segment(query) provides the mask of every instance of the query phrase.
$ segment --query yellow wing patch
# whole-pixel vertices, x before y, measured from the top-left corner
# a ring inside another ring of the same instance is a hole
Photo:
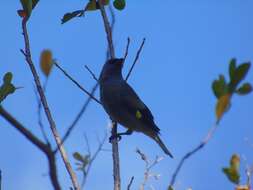
[[[142,115],[140,111],[138,109],[136,112],[136,117],[137,119],[141,119],[142,117]]]

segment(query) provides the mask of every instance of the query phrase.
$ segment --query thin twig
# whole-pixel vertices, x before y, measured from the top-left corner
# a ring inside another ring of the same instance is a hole
[[[173,186],[175,183],[177,177],[185,161],[195,154],[197,152],[203,148],[204,148],[204,147],[210,140],[214,134],[214,133],[216,130],[218,126],[218,125],[217,121],[209,130],[206,136],[200,144],[192,150],[185,154],[181,159],[173,174],[170,182],[169,187],[173,187]]]
[[[129,183],[127,187],[127,190],[130,190],[131,188],[132,182],[133,184],[134,176],[132,176]]]
[[[96,159],[99,153],[101,152],[104,145],[106,141],[107,137],[107,133],[105,133],[105,135],[102,141],[99,141],[99,144],[97,149],[93,155],[94,156],[91,156],[91,152],[89,143],[88,139],[86,135],[83,137],[85,137],[85,141],[87,146],[88,155],[90,155],[90,158],[89,163],[85,172],[85,175],[82,182],[82,188],[84,187],[87,180],[87,178],[93,163]]]
[[[62,158],[66,168],[70,176],[73,186],[75,190],[80,190],[76,175],[73,170],[69,161],[68,158],[67,154],[62,144],[61,139],[58,132],[56,128],[56,124],[55,123],[48,105],[47,100],[43,91],[41,83],[38,75],[32,60],[31,56],[29,40],[27,29],[27,24],[28,18],[24,17],[22,21],[22,26],[24,39],[25,45],[25,57],[26,61],[28,64],[34,79],[43,107],[52,132],[54,136],[56,143],[59,148],[61,155]]]
[[[120,166],[119,153],[118,143],[118,139],[116,138],[113,138],[112,141],[112,149],[113,165],[113,169],[114,185],[114,190],[120,190],[121,188],[120,170]],[[114,135],[113,137],[117,134],[117,124],[116,122],[112,122],[112,127],[111,134]]]
[[[42,121],[42,113],[41,115],[42,105],[40,99],[40,98],[37,92],[36,87],[34,87],[35,96],[37,97],[37,101],[38,105],[37,110],[38,120],[38,124],[40,128],[42,135],[45,141],[49,146],[50,144],[50,143],[46,133],[45,128]],[[43,86],[43,89],[44,93],[45,93],[48,80],[48,78],[47,78]]]
[[[114,10],[111,4],[109,4],[109,11],[111,18],[111,23],[110,27],[111,31],[111,36],[113,36],[114,29],[115,27],[116,19],[115,15]],[[107,61],[110,57],[110,48],[108,43],[108,47],[106,53],[106,59]]]
[[[86,100],[80,111],[79,111],[77,115],[70,126],[67,129],[67,130],[63,136],[62,141],[63,145],[64,144],[74,129],[77,124],[80,120],[87,108],[92,99],[91,99],[90,95]],[[98,84],[97,82],[93,88],[92,87],[91,94],[94,95],[97,88],[98,88]],[[58,150],[58,148],[57,148],[54,150],[55,154]]]
[[[94,80],[96,80],[98,83],[98,78],[96,76],[94,72],[92,72],[90,68],[86,65],[85,66],[85,67],[92,76]]]
[[[130,38],[128,36],[127,40],[127,43],[125,52],[124,57],[124,63],[126,59],[127,58],[130,44]]]
[[[68,78],[80,89],[95,101],[99,104],[101,105],[101,102],[96,98],[89,92],[85,89],[72,77],[60,66],[56,62],[54,63],[56,67],[62,71],[64,75]]]
[[[48,159],[49,167],[50,180],[54,188],[54,190],[61,190],[57,175],[57,171],[55,157],[51,148],[49,145],[45,144],[38,138],[25,127],[10,114],[2,107],[0,105],[0,114],[4,119],[10,123],[12,127],[13,127],[17,130],[34,145],[45,154]]]
[[[127,81],[130,76],[133,69],[135,65],[139,58],[139,56],[142,50],[145,43],[145,38],[144,38],[140,47],[138,51],[137,52],[135,59],[127,75],[125,80]]]
[[[140,155],[141,159],[145,162],[145,166],[144,177],[143,181],[140,186],[140,190],[144,190],[145,187],[148,181],[151,177],[155,177],[153,178],[158,179],[159,175],[157,174],[152,174],[150,170],[162,160],[163,160],[163,157],[161,157],[155,156],[157,157],[153,160],[154,161],[150,163],[150,160],[149,162],[148,157],[137,148],[136,152]]]
[[[119,153],[118,142],[117,138],[115,138],[112,141],[112,150],[113,164],[113,168],[114,186],[114,190],[120,190],[121,188],[120,169]],[[106,12],[103,5],[102,6],[101,0],[98,0],[99,5],[101,14],[103,19],[105,30],[107,37],[108,44],[110,52],[110,56],[113,60],[115,57],[115,52],[113,43],[112,32],[110,24],[107,17]],[[114,138],[117,135],[117,123],[112,121],[112,127],[111,134]],[[111,11],[112,17],[113,15],[113,11]]]

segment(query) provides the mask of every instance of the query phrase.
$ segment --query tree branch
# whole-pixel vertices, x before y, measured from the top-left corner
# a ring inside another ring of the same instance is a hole
[[[124,63],[128,55],[128,52],[130,44],[130,38],[128,36],[127,40],[127,44],[124,57]]]
[[[218,122],[216,122],[209,130],[206,136],[199,145],[184,155],[180,161],[177,167],[172,176],[172,178],[169,185],[169,189],[170,187],[172,188],[175,183],[177,177],[183,165],[187,159],[188,159],[203,148],[204,148],[204,147],[210,140],[214,134],[214,133],[216,130],[218,126]]]
[[[63,146],[58,132],[56,128],[56,125],[54,121],[50,110],[44,93],[41,84],[40,80],[32,60],[31,56],[29,40],[27,29],[27,24],[28,18],[24,17],[22,21],[22,26],[25,44],[25,57],[31,71],[41,100],[47,118],[50,125],[51,130],[54,136],[56,143],[59,148],[61,155],[62,158],[66,168],[70,176],[73,186],[75,190],[80,190],[79,184],[78,183],[77,178],[74,172],[68,159],[67,154]]]
[[[86,110],[88,106],[92,99],[90,95],[86,100],[84,104],[79,112],[72,123],[68,128],[66,132],[63,136],[62,141],[62,143],[66,143],[65,142],[68,138],[72,132],[79,121]],[[95,92],[98,87],[98,83],[96,83],[94,87],[92,89],[91,93],[93,96]],[[54,152],[56,153],[58,150],[58,148],[56,148]]]
[[[90,68],[86,65],[85,66],[85,67],[92,76],[95,81],[98,82],[99,81],[95,74],[94,75],[94,71],[93,73]]]
[[[132,182],[133,184],[134,176],[132,176],[129,183],[127,187],[127,190],[130,190],[131,188]]]
[[[55,62],[56,63],[54,63],[56,67],[62,71],[64,75],[68,78],[80,89],[95,101],[99,104],[101,105],[101,102],[96,98],[89,92],[85,89],[74,79],[62,68]]]
[[[125,80],[127,81],[130,76],[133,69],[135,65],[139,58],[139,56],[145,43],[145,38],[144,38],[140,47],[138,51],[137,52],[135,59],[127,75]]]
[[[87,146],[88,151],[88,155],[90,156],[89,164],[88,165],[85,174],[86,172],[86,174],[83,179],[82,183],[81,187],[82,185],[82,189],[84,187],[87,180],[88,175],[90,171],[91,167],[93,163],[96,159],[99,153],[101,152],[104,145],[106,141],[107,137],[107,133],[106,133],[102,141],[99,141],[99,145],[98,145],[97,149],[93,155],[91,155],[91,152],[88,139],[86,135],[83,137],[85,137],[85,141]]]
[[[106,12],[104,7],[102,3],[101,4],[101,0],[98,0],[99,5],[101,14],[103,19],[104,26],[107,37],[108,44],[109,48],[110,56],[111,58],[115,58],[115,52],[113,43],[112,32],[111,28]]]
[[[45,144],[38,138],[32,133],[27,129],[18,121],[1,106],[0,107],[0,115],[7,121],[17,130],[25,137],[26,137],[28,141],[29,141],[45,154],[47,157],[49,165],[49,169],[50,179],[53,186],[55,190],[61,190],[61,189],[57,176],[57,171],[55,159],[55,156],[49,145]]]
[[[120,190],[121,188],[120,169],[119,153],[118,146],[118,142],[117,138],[114,138],[113,138],[112,143],[112,148],[113,166],[114,185],[114,190]],[[113,60],[115,57],[115,53],[113,44],[112,31],[103,5],[102,6],[101,0],[98,0],[99,5],[101,14],[103,19],[105,30],[105,31],[107,35],[107,39],[109,48],[110,55]],[[112,126],[111,135],[114,137],[117,135],[117,123],[112,121]]]

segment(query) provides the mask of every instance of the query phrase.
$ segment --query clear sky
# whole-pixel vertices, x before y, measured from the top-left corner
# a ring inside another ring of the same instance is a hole
[[[114,38],[117,57],[123,56],[127,37],[131,38],[129,54],[124,71],[126,73],[133,61],[134,57],[143,37],[147,40],[140,58],[130,78],[129,82],[152,111],[157,124],[161,129],[162,138],[174,155],[175,159],[167,157],[156,166],[153,171],[162,175],[158,181],[154,180],[149,181],[156,190],[161,190],[166,188],[173,172],[181,157],[201,141],[215,121],[214,109],[216,100],[211,90],[211,83],[221,72],[227,75],[228,61],[235,56],[239,62],[253,61],[253,42],[252,38],[253,30],[252,22],[253,14],[252,10],[253,2],[249,0],[165,0],[137,0],[128,0],[126,9],[122,12],[116,11],[116,23]],[[106,39],[100,13],[96,12],[87,13],[84,18],[79,18],[61,26],[60,20],[64,13],[82,8],[87,1],[45,0],[38,4],[28,24],[33,59],[39,71],[38,64],[40,52],[46,48],[51,49],[58,62],[87,89],[91,88],[95,82],[83,66],[87,64],[98,76],[105,59]],[[234,188],[222,173],[221,168],[227,165],[232,154],[237,153],[245,158],[242,162],[242,182],[245,182],[244,170],[246,164],[253,164],[252,146],[246,139],[253,143],[252,115],[253,111],[252,94],[244,97],[233,96],[231,111],[226,114],[213,138],[207,146],[187,161],[178,177],[176,188],[182,190],[191,187],[195,190],[230,189]],[[21,8],[19,1],[6,1],[0,0],[0,7],[1,29],[0,34],[0,74],[1,78],[8,71],[14,72],[14,85],[24,87],[6,99],[2,105],[33,132],[42,138],[37,122],[37,107],[33,79],[24,58],[19,49],[24,47],[23,38],[21,31],[21,20],[17,15],[16,11]],[[0,117],[0,168],[3,172],[3,189],[10,190],[18,189],[33,190],[52,189],[48,176],[47,162],[44,155],[14,129],[4,120]],[[82,106],[87,97],[60,72],[55,68],[50,77],[46,95],[59,131],[62,135]],[[151,160],[157,155],[164,156],[162,151],[153,141],[141,134],[136,133],[129,137],[124,137],[120,142],[120,153],[122,185],[125,190],[131,176],[136,176],[132,188],[137,190],[143,179],[144,163],[135,152],[138,146]],[[97,145],[97,135],[102,138],[109,122],[108,117],[100,106],[92,102],[70,138],[65,145],[74,166],[74,161],[71,154],[76,151],[85,153],[86,149],[83,133],[87,133],[93,151]],[[111,152],[101,152],[94,164],[88,178],[86,189],[98,190],[102,188],[108,190],[113,187]],[[70,181],[59,155],[57,161],[61,185],[67,190],[70,185]],[[248,74],[247,81],[253,82],[253,70]],[[44,122],[49,136],[52,137],[48,124],[44,117]],[[39,70],[41,80],[45,81],[43,74]],[[110,149],[110,145],[107,141],[105,148]]]

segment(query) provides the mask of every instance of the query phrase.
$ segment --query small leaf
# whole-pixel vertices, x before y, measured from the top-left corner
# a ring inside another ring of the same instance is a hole
[[[244,83],[240,88],[236,90],[236,93],[240,95],[245,95],[251,92],[252,91],[252,87],[250,83]]]
[[[230,90],[233,92],[236,88],[239,83],[245,78],[248,72],[250,67],[250,63],[244,63],[240,65],[236,68],[233,78],[230,83]]]
[[[15,87],[11,82],[12,78],[12,73],[8,72],[8,74],[7,72],[3,78],[3,82],[4,82],[0,87],[0,103],[9,95],[15,92],[16,88]]]
[[[32,0],[20,0],[24,11],[25,11],[27,16],[30,17],[32,10],[33,3]]]
[[[230,101],[231,95],[229,94],[228,94],[221,96],[218,100],[216,106],[216,113],[217,121],[219,121],[223,115],[228,109],[230,105]]]
[[[78,152],[75,152],[73,155],[73,157],[77,160],[81,162],[85,161],[84,160],[83,156]]]
[[[237,170],[230,168],[223,168],[223,172],[227,177],[230,181],[236,184],[239,184],[240,178],[240,176]]]
[[[113,4],[115,8],[119,10],[123,10],[125,8],[126,4],[125,0],[114,0]]]
[[[232,59],[231,59],[229,67],[229,71],[230,81],[232,81],[234,77],[236,69],[236,59],[234,58]]]
[[[169,186],[168,190],[174,190],[172,186]]]
[[[212,84],[212,86],[213,92],[216,97],[216,98],[220,98],[223,95],[227,94],[228,90],[228,87],[226,83],[225,78],[223,75],[220,75],[218,80],[214,80]]]
[[[97,10],[98,6],[96,0],[90,0],[90,2],[88,2],[85,8],[85,12],[86,10],[89,11]]]
[[[223,168],[223,173],[227,176],[230,181],[236,184],[239,184],[240,180],[239,168],[240,166],[240,158],[237,154],[233,154],[230,160],[230,167],[227,168]]]
[[[11,72],[7,72],[4,76],[3,81],[5,83],[11,83],[12,78],[13,76]]]
[[[67,13],[65,14],[61,20],[62,21],[61,24],[63,24],[76,17],[80,17],[83,16],[84,12],[84,10],[78,10],[73,12]]]
[[[240,159],[239,155],[235,154],[233,154],[230,161],[230,167],[233,168],[237,170],[239,170],[240,164]]]
[[[49,50],[43,50],[40,57],[40,66],[43,73],[48,77],[50,73],[54,62],[52,58],[52,52]]]

